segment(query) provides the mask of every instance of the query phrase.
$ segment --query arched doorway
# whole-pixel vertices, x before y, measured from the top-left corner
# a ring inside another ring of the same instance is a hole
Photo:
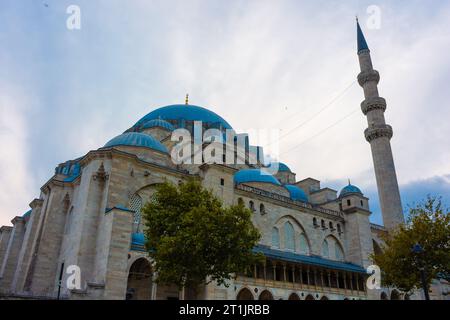
[[[398,291],[394,289],[391,293],[391,295],[390,299],[393,300],[400,300],[400,295]]]
[[[315,298],[310,294],[308,294],[305,299],[306,300],[315,300]]]
[[[237,296],[237,300],[254,300],[254,299],[253,295],[249,289],[245,288],[244,288],[240,290]]]
[[[300,297],[295,293],[291,293],[288,299],[289,300],[300,300]]]
[[[405,294],[404,296],[404,300],[410,300],[410,295],[409,294]]]
[[[388,300],[388,297],[386,293],[384,292],[382,292],[380,296],[381,300]]]
[[[259,297],[259,300],[274,300],[273,295],[269,292],[271,291],[265,290],[263,291],[262,291]]]
[[[329,300],[328,297],[324,296],[322,296],[320,300]]]
[[[152,284],[152,273],[151,266],[148,260],[144,258],[139,258],[131,265],[128,277],[126,299],[129,300],[151,300]]]

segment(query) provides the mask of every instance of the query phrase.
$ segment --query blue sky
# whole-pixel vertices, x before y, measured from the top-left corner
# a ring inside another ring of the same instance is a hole
[[[432,194],[442,195],[450,206],[450,113],[448,84],[450,80],[450,24],[450,1],[276,1],[272,0],[218,1],[125,1],[3,0],[0,4],[0,154],[0,225],[8,224],[13,217],[26,211],[32,199],[39,196],[39,187],[51,177],[57,163],[78,157],[101,146],[112,137],[124,131],[144,115],[157,107],[184,101],[184,95],[188,92],[192,104],[205,106],[224,117],[239,133],[254,129],[279,129],[281,135],[288,133],[280,142],[281,161],[287,163],[300,179],[311,176],[322,181],[322,185],[341,189],[349,177],[371,200],[372,222],[381,223],[370,148],[363,135],[367,121],[358,108],[364,93],[354,80],[359,72],[356,53],[356,33],[354,15],[358,14],[371,51],[374,66],[381,74],[380,93],[388,102],[385,120],[395,128],[392,144],[403,202],[405,206]],[[81,8],[81,30],[66,29],[67,7],[74,4]],[[366,10],[370,4],[380,7],[380,29],[370,29],[367,24],[370,15]],[[326,105],[326,110],[315,116]],[[264,146],[268,141],[258,141]]]

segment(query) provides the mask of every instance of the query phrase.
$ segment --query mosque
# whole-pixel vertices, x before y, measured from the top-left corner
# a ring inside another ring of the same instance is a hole
[[[130,129],[106,142],[103,146],[76,159],[59,164],[51,178],[41,187],[39,197],[31,201],[29,211],[12,219],[12,226],[2,226],[0,230],[0,294],[7,297],[42,299],[254,299],[326,300],[369,299],[405,299],[409,297],[395,289],[385,288],[370,290],[366,287],[367,267],[371,265],[370,254],[381,249],[381,235],[404,221],[390,143],[392,128],[385,123],[384,114],[387,102],[378,95],[377,86],[380,76],[372,67],[370,52],[358,23],[357,28],[358,57],[361,71],[357,79],[364,91],[365,100],[361,104],[362,111],[369,122],[364,134],[371,147],[384,224],[380,226],[369,222],[370,211],[369,200],[358,187],[349,183],[338,191],[321,185],[320,181],[310,177],[298,177],[285,163],[278,163],[278,171],[272,175],[261,173],[265,166],[259,154],[261,149],[245,143],[243,163],[229,164],[221,163],[177,164],[170,158],[175,142],[170,138],[175,130],[182,128],[192,133],[195,121],[201,121],[202,129],[232,130],[232,126],[215,112],[202,107],[188,104],[172,105],[155,109],[136,122]],[[242,202],[253,211],[252,221],[263,237],[254,250],[266,256],[264,264],[253,266],[249,274],[238,274],[228,287],[208,284],[193,296],[193,292],[181,292],[174,286],[156,284],[151,261],[145,251],[140,208],[150,199],[158,184],[167,181],[177,184],[193,177],[199,179],[205,188],[209,188],[227,205]],[[80,272],[79,288],[66,286],[74,265]],[[258,150],[255,161],[250,161],[253,150]]]

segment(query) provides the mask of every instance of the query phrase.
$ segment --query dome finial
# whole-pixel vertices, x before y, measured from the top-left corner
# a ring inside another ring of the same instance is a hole
[[[187,105],[188,105],[189,99],[189,94],[186,94],[185,103]]]
[[[350,178],[348,178],[348,185],[351,185]]]

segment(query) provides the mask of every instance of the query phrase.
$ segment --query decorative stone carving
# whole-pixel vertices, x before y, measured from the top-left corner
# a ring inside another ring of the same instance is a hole
[[[392,126],[388,125],[373,125],[365,130],[364,132],[366,140],[370,143],[373,140],[381,137],[385,137],[392,138],[393,134]]]
[[[363,71],[358,75],[357,80],[358,78],[358,83],[362,86],[367,82],[371,81],[378,83],[380,79],[380,75],[379,75],[378,71],[374,70],[369,70],[371,71]]]
[[[379,109],[380,110],[385,111],[386,109],[386,102],[384,98],[380,97],[370,97],[372,98],[368,98],[361,103],[361,109],[365,116],[368,112]]]

